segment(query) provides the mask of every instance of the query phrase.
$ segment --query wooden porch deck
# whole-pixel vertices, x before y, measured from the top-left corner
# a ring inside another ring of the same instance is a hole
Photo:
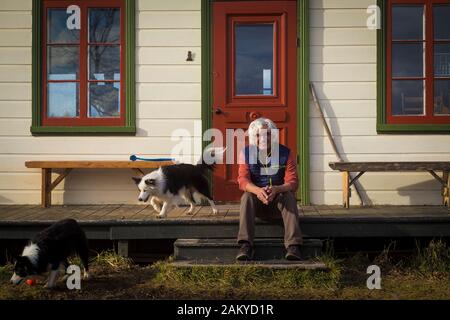
[[[38,205],[0,205],[0,239],[26,239],[53,222],[65,218],[74,218],[83,226],[89,238],[94,239],[124,240],[141,239],[215,238],[234,238],[237,233],[239,217],[239,204],[218,204],[219,214],[213,215],[209,206],[198,206],[192,215],[186,215],[187,207],[173,209],[164,220],[156,218],[156,213],[150,205],[110,205],[83,205],[55,206],[45,209]],[[312,238],[345,237],[450,237],[450,211],[442,206],[381,206],[342,208],[342,206],[322,206],[300,206],[300,223],[304,236]],[[281,224],[257,220],[256,237],[282,237],[283,228]]]

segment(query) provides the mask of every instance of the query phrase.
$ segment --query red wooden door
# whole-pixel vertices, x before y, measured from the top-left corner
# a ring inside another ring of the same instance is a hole
[[[239,151],[235,140],[232,146],[232,139],[225,139],[227,129],[247,129],[250,122],[260,117],[266,117],[275,122],[279,130],[280,142],[286,145],[296,154],[296,100],[297,62],[296,1],[234,1],[232,2],[213,2],[213,127],[221,131],[228,147],[227,153],[232,148],[234,154],[227,154],[226,163],[234,163],[218,165],[214,173],[213,188],[214,199],[221,201],[239,200],[242,193],[237,186],[237,158]]]

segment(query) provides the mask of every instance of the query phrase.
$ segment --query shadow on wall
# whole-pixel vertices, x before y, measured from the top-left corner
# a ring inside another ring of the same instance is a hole
[[[328,102],[328,99],[321,99],[323,101],[319,101],[321,109],[325,116],[333,139],[336,145],[337,149],[340,154],[342,161],[350,161],[346,155],[342,142],[341,136],[341,131],[339,127],[338,121],[333,120],[337,118],[331,106]],[[354,203],[359,203],[361,202],[355,189],[355,185],[358,188],[362,201],[365,205],[373,205],[372,201],[368,196],[366,191],[358,179],[352,187],[352,197]],[[325,144],[330,143],[326,135],[321,138],[323,138],[323,142],[320,146],[316,146],[316,152],[325,153]],[[320,92],[322,88],[318,88],[315,86],[318,98],[319,96],[326,97],[323,92]],[[320,203],[325,203],[325,196],[324,194],[320,196],[318,201],[323,201]],[[313,107],[314,112],[318,117],[319,114],[314,106]],[[340,161],[339,160],[336,154],[336,161]],[[352,177],[356,176],[352,173]],[[324,186],[326,181],[323,181]],[[325,180],[325,175],[323,175],[323,176]],[[323,103],[324,100],[327,102]],[[322,126],[323,127],[322,123],[320,122]]]
[[[397,189],[399,195],[405,197],[409,197],[409,203],[412,205],[438,205],[442,204],[442,198],[440,184],[433,178],[429,179],[431,180],[424,181],[416,184],[412,184],[407,186],[401,187]]]

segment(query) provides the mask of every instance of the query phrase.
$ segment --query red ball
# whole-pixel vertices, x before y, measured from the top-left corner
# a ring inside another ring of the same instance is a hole
[[[32,286],[36,284],[36,280],[34,279],[27,279],[26,282],[28,285]]]

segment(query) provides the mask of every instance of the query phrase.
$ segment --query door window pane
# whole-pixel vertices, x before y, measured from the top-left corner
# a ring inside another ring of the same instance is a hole
[[[436,40],[450,40],[450,5],[437,5],[433,7],[434,23],[434,36]]]
[[[392,115],[420,115],[424,114],[424,82],[421,80],[393,80],[392,83]]]
[[[424,71],[424,47],[422,43],[407,44],[403,43],[394,43],[392,46],[392,77],[423,77]]]
[[[450,115],[450,80],[435,80],[434,85],[434,115]]]
[[[50,117],[71,117],[71,118],[79,116],[79,87],[78,83],[72,82],[65,83],[49,83],[48,85],[47,112],[47,116]]]
[[[110,43],[114,42],[116,43],[120,41],[120,9],[116,8],[110,8],[106,9],[89,9],[89,43],[103,43],[107,42]]]
[[[96,82],[89,84],[89,117],[120,117],[120,82]]]
[[[435,44],[434,49],[434,68],[435,76],[440,77],[450,77],[450,44]]]
[[[47,38],[48,43],[78,43],[80,38],[80,29],[69,29],[67,23],[68,25],[68,20],[73,13],[67,14],[66,9],[48,9],[47,24]]]
[[[403,6],[392,6],[392,38],[395,40],[420,40],[424,39],[424,10],[423,6]]]
[[[273,53],[274,33],[273,24],[238,24],[235,28],[235,89],[236,95],[273,95],[273,76],[274,72],[273,65],[274,54]]]

